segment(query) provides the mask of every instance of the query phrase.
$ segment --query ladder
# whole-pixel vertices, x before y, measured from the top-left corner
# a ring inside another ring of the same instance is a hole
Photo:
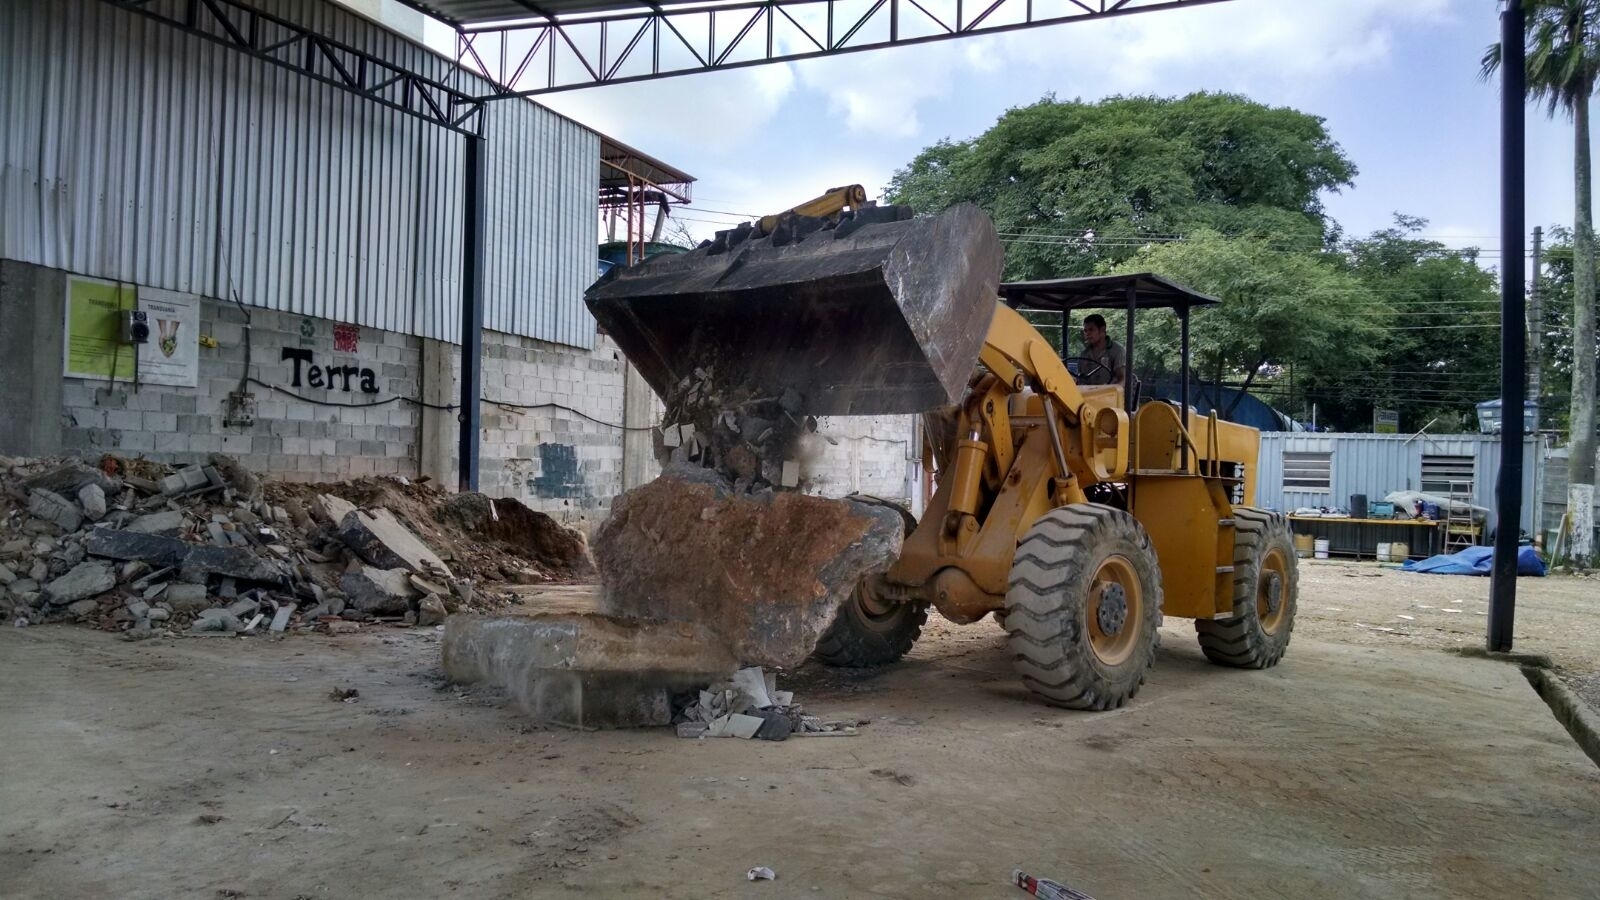
[[[1474,521],[1472,509],[1473,482],[1452,480],[1450,484],[1449,507],[1446,513],[1445,536],[1445,553],[1453,553],[1465,548],[1477,545],[1481,528]]]

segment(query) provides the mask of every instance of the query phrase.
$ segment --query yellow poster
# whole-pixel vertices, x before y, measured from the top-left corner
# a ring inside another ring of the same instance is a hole
[[[136,347],[120,343],[121,311],[136,308],[136,287],[77,276],[67,276],[65,352],[64,375],[71,377],[132,380],[135,372]]]

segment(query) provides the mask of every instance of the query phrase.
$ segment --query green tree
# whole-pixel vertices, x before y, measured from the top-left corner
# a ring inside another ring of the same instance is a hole
[[[1277,373],[1292,369],[1298,379],[1342,387],[1352,374],[1364,372],[1382,362],[1381,345],[1387,323],[1384,304],[1355,276],[1338,264],[1336,258],[1316,251],[1285,250],[1262,237],[1228,237],[1203,228],[1184,240],[1148,244],[1115,267],[1116,272],[1154,272],[1221,299],[1221,305],[1193,312],[1191,331],[1193,377],[1217,384],[1236,384],[1244,391],[1261,386],[1270,399],[1282,405],[1286,384]],[[1178,371],[1178,325],[1168,317],[1150,317],[1138,334],[1141,378]],[[1228,404],[1216,403],[1225,414],[1232,411]]]
[[[1095,103],[1051,99],[1007,111],[984,135],[963,142],[942,141],[926,149],[895,175],[886,189],[887,198],[930,213],[961,202],[972,202],[989,212],[1007,245],[1006,276],[1014,280],[1088,274],[1131,257],[1145,242],[1208,229],[1227,235],[1269,237],[1275,244],[1309,250],[1323,246],[1334,232],[1322,208],[1321,194],[1350,185],[1357,171],[1328,133],[1321,118],[1291,109],[1265,106],[1236,95],[1199,93],[1180,98],[1118,97]]]
[[[1590,99],[1600,78],[1600,0],[1524,0],[1527,96],[1544,104],[1551,116],[1561,113],[1570,117],[1574,126],[1574,253],[1573,360],[1570,409],[1571,439],[1570,447],[1568,513],[1572,528],[1572,557],[1575,564],[1585,568],[1595,563],[1593,510],[1596,455],[1596,393],[1595,366],[1596,306],[1595,243],[1592,215],[1590,132]],[[1502,61],[1502,48],[1497,44],[1487,49],[1481,68],[1485,78],[1494,75]]]
[[[1366,370],[1348,373],[1340,383],[1347,397],[1330,400],[1341,419],[1361,421],[1374,406],[1399,410],[1403,427],[1421,428],[1430,423],[1473,423],[1476,403],[1496,397],[1499,366],[1499,304],[1496,278],[1477,264],[1475,250],[1456,250],[1418,236],[1427,225],[1425,219],[1396,214],[1394,226],[1346,243],[1341,249],[1342,264],[1373,294],[1373,304],[1367,315],[1388,323],[1374,344],[1380,359]],[[1305,386],[1309,390],[1335,390],[1312,377]]]

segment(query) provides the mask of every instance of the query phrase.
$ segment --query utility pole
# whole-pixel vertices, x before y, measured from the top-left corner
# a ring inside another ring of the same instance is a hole
[[[1542,421],[1541,376],[1543,320],[1541,283],[1542,227],[1534,227],[1532,239],[1531,276],[1529,284],[1528,330],[1529,340],[1527,399],[1534,404],[1536,415],[1536,424]]]
[[[1524,413],[1527,332],[1524,245],[1525,212],[1525,127],[1526,91],[1524,11],[1522,0],[1507,0],[1501,14],[1501,158],[1500,163],[1502,258],[1501,353],[1501,457],[1496,486],[1497,504],[1486,644],[1489,651],[1506,652],[1512,650],[1522,504]]]

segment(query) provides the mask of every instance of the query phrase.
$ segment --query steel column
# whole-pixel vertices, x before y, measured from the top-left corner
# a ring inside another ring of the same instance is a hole
[[[1190,412],[1190,374],[1189,370],[1190,352],[1190,307],[1183,306],[1178,309],[1180,324],[1180,359],[1181,379],[1180,398],[1182,423],[1186,432],[1191,427]],[[1187,440],[1180,443],[1180,468],[1187,469],[1189,448]]]
[[[1525,53],[1523,0],[1508,0],[1501,15],[1502,85],[1501,134],[1501,276],[1502,298],[1501,323],[1501,459],[1497,484],[1497,515],[1488,621],[1487,646],[1492,652],[1512,650],[1518,553],[1522,502],[1526,334],[1524,237],[1525,215]]]
[[[463,206],[460,398],[458,461],[458,485],[460,491],[477,491],[479,486],[482,374],[481,363],[484,314],[485,222],[485,170],[486,140],[481,137],[469,137],[466,141],[463,193]]]
[[[1124,383],[1125,393],[1124,408],[1131,415],[1135,410],[1136,401],[1134,396],[1135,370],[1133,363],[1134,343],[1135,337],[1134,328],[1137,304],[1137,291],[1131,284],[1125,289],[1127,317],[1125,332],[1125,370]]]

